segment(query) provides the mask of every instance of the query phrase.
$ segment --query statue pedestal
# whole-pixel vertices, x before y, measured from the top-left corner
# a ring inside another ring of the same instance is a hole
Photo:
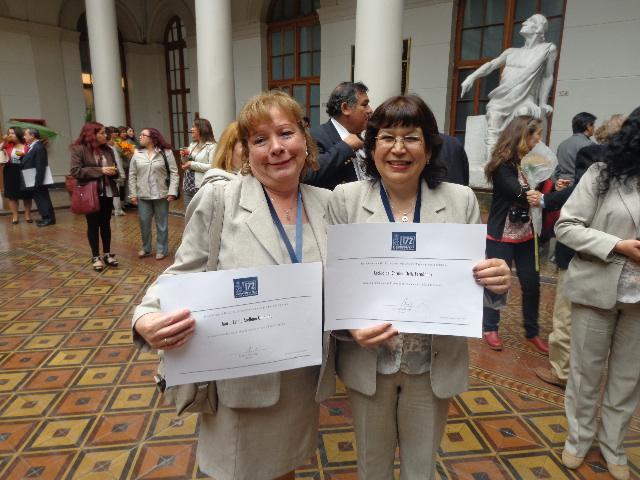
[[[487,123],[485,115],[478,115],[476,116],[468,116],[466,122],[465,143],[464,147],[469,161],[469,176],[470,178],[469,185],[474,188],[489,188],[492,186],[485,180],[484,169],[487,159],[485,139],[487,127]]]

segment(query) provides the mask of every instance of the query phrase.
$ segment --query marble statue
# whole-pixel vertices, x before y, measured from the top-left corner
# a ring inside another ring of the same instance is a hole
[[[504,65],[498,87],[491,91],[486,109],[486,133],[485,137],[486,153],[482,157],[489,158],[500,133],[509,122],[516,116],[528,115],[542,120],[554,110],[547,102],[553,83],[554,66],[557,54],[556,45],[545,41],[545,34],[548,28],[547,18],[540,14],[535,14],[522,23],[520,34],[525,38],[525,46],[518,48],[509,48],[496,58],[484,64],[467,77],[460,86],[462,98],[471,88],[476,79],[483,77]]]

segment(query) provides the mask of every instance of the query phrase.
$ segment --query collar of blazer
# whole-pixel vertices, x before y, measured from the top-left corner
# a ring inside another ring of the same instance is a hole
[[[285,255],[281,246],[282,241],[274,224],[263,192],[261,183],[251,175],[242,177],[239,206],[251,213],[246,222],[249,229],[258,241],[270,255],[276,264],[290,263],[290,259]],[[328,197],[323,198],[314,187],[301,184],[303,205],[313,232],[319,246],[322,262],[326,260],[326,230],[325,209]]]
[[[639,217],[640,213],[640,193],[637,189],[630,185],[623,185],[617,184],[617,190],[622,202],[625,206],[634,223],[636,230],[640,232],[640,221]]]
[[[422,180],[421,196],[420,223],[443,223],[446,219],[443,215],[446,208],[446,201],[437,189],[434,190],[429,188],[424,180]],[[368,223],[384,223],[388,222],[388,218],[380,197],[380,181],[370,182],[370,186],[364,198],[363,208],[372,214],[367,220]]]

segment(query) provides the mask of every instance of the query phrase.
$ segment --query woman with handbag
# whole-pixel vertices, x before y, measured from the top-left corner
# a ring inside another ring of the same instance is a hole
[[[4,165],[4,196],[8,201],[12,217],[12,224],[19,224],[19,200],[22,199],[24,207],[24,215],[26,223],[32,223],[31,212],[33,194],[28,190],[21,189],[22,180],[21,167],[21,162],[22,158],[26,152],[26,144],[22,128],[18,127],[11,127],[7,130],[7,134],[0,144],[0,164]]]
[[[158,130],[153,128],[146,128],[141,131],[139,140],[141,146],[132,156],[129,168],[129,198],[131,203],[138,206],[139,219],[142,241],[142,247],[138,254],[139,259],[151,255],[152,234],[151,229],[151,221],[155,218],[157,236],[156,241],[156,260],[163,260],[168,254],[168,223],[169,203],[173,201],[178,197],[179,185],[179,178],[177,166],[171,148]]]
[[[225,184],[210,182],[214,175],[208,174],[203,185],[189,208],[186,228],[173,265],[163,273],[168,275],[304,262],[317,262],[325,259],[326,228],[325,211],[329,191],[299,183],[307,171],[318,168],[316,142],[302,126],[303,113],[296,100],[279,90],[261,94],[249,100],[239,115],[240,136],[243,147],[242,174]],[[308,461],[317,448],[318,402],[331,395],[336,388],[332,368],[306,367],[287,371],[208,383],[209,408],[201,411],[197,456],[201,470],[219,480],[253,480],[294,479],[294,468]],[[133,314],[134,342],[142,349],[189,349],[188,339],[199,331],[194,319],[186,309],[161,314],[157,290],[153,284]],[[224,209],[224,222],[218,217]],[[217,229],[216,217],[223,224]]]
[[[113,197],[119,194],[116,182],[118,171],[112,149],[107,144],[107,134],[103,125],[96,122],[89,122],[83,126],[78,137],[71,146],[71,166],[70,173],[77,181],[78,186],[85,189],[93,197],[88,199],[96,207],[91,207],[86,215],[87,227],[87,235],[92,254],[92,265],[95,271],[101,271],[107,266],[117,267],[118,262],[115,256],[111,251],[111,229],[110,224],[113,207]],[[99,241],[101,237],[104,255],[100,257]],[[72,211],[75,207],[73,202],[77,196],[72,196]]]
[[[216,143],[211,124],[206,118],[197,118],[194,122],[191,128],[192,143],[185,149],[180,150],[182,165],[181,167],[184,172],[183,183],[183,191],[184,195],[183,200],[185,211],[194,196],[200,187],[205,173],[209,170],[213,168],[213,160],[216,147]]]
[[[521,159],[541,140],[542,125],[539,120],[526,116],[521,116],[513,119],[501,133],[489,161],[485,167],[486,178],[493,184],[493,195],[487,225],[486,255],[490,257],[503,258],[510,266],[514,260],[522,291],[522,310],[525,334],[527,342],[542,354],[549,354],[548,344],[539,336],[539,322],[540,275],[536,265],[536,245],[527,196],[527,192],[536,186],[529,186],[520,168]],[[492,350],[501,351],[503,346],[499,333],[500,311],[486,306],[483,311],[483,339]]]

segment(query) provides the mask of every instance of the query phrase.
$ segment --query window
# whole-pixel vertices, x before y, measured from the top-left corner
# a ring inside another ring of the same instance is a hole
[[[476,81],[473,88],[461,100],[460,95],[460,84],[477,68],[496,57],[505,49],[511,47],[520,47],[524,45],[524,38],[519,35],[520,27],[524,20],[536,13],[544,14],[549,24],[545,38],[556,45],[560,52],[565,6],[566,0],[459,0],[455,45],[455,56],[454,69],[452,77],[453,85],[452,91],[454,96],[451,101],[450,132],[464,142],[467,115],[481,115],[485,113],[489,94],[499,83],[500,71],[496,70],[489,75]],[[550,94],[549,105],[553,103],[558,66],[557,61],[554,76],[554,85]]]
[[[408,85],[410,61],[411,38],[403,40],[402,56],[401,75],[401,87],[400,94],[405,96],[408,92]],[[355,46],[351,44],[351,81],[354,82],[355,62]]]
[[[90,51],[86,14],[84,12],[78,20],[76,29],[80,32],[79,47],[81,66],[81,77],[83,88],[83,92],[85,103],[85,121],[95,121],[95,108],[93,92],[93,81],[91,64]],[[127,125],[131,125],[130,115],[128,85],[127,78],[125,58],[122,37],[118,31],[118,40],[122,79],[121,77],[121,83],[123,90],[125,105],[125,113]]]
[[[301,105],[312,126],[318,125],[320,116],[320,68],[321,30],[316,10],[319,6],[319,0],[273,0],[270,6],[268,32],[268,58],[269,88],[282,90],[292,95]]]
[[[182,146],[188,145],[189,141],[190,113],[189,109],[190,103],[190,94],[189,73],[186,43],[186,31],[182,20],[178,17],[173,17],[169,22],[165,31],[165,51],[167,86],[170,117],[170,137],[173,148],[177,149]]]

